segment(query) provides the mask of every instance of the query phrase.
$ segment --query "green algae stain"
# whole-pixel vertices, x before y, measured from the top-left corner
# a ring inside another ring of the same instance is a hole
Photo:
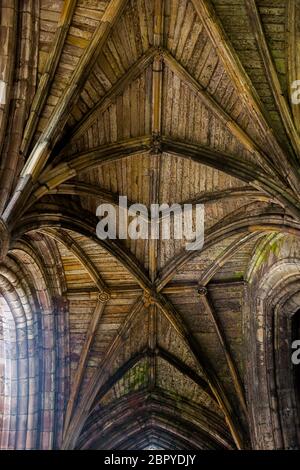
[[[233,279],[237,281],[240,280],[242,280],[244,276],[244,272],[242,271],[237,271],[233,273]]]
[[[270,241],[257,256],[256,268],[259,269],[266,263],[272,254],[275,258],[279,255],[281,243],[281,239],[277,237],[276,238]]]

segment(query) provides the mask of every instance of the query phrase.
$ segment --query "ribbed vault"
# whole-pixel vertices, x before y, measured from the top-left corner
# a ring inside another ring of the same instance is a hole
[[[299,310],[299,244],[300,224],[299,171],[300,143],[299,106],[293,106],[289,92],[300,73],[299,50],[300,0],[105,0],[97,2],[84,0],[1,2],[0,27],[3,49],[0,59],[0,398],[0,443],[2,449],[144,449],[152,446],[165,449],[299,448],[299,395],[294,370],[289,359],[295,316]],[[205,240],[203,250],[187,252],[182,240],[99,240],[96,235],[96,208],[101,202],[117,205],[120,195],[149,208],[152,203],[205,203]]]

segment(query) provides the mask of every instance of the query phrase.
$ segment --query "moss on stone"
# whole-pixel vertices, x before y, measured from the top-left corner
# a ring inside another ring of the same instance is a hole
[[[278,256],[280,250],[281,242],[281,238],[275,237],[266,245],[264,246],[263,250],[260,251],[257,256],[256,266],[257,268],[258,269],[268,261],[269,257],[273,254],[275,258]]]

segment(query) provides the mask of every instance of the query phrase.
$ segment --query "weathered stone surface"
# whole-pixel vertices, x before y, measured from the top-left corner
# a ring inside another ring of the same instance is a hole
[[[0,262],[4,261],[5,258],[7,254],[9,247],[10,239],[10,235],[7,226],[4,221],[0,218]]]

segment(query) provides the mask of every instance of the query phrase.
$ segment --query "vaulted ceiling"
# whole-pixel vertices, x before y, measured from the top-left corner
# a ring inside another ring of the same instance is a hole
[[[1,1],[0,114],[0,210],[1,260],[0,273],[2,358],[1,362],[2,448],[145,448],[151,444],[166,449],[247,448],[252,447],[254,393],[250,394],[249,348],[257,346],[250,333],[249,296],[254,295],[251,285],[275,262],[288,256],[299,257],[300,200],[299,196],[300,110],[290,102],[292,84],[300,75],[300,0],[23,0]],[[118,203],[118,195],[126,195],[130,203],[205,203],[205,242],[202,251],[188,252],[180,240],[99,240],[96,235],[96,207],[102,202]],[[22,358],[4,345],[10,341],[23,353]],[[29,398],[40,394],[44,397],[40,407]],[[27,409],[19,411],[16,403],[23,397]]]

